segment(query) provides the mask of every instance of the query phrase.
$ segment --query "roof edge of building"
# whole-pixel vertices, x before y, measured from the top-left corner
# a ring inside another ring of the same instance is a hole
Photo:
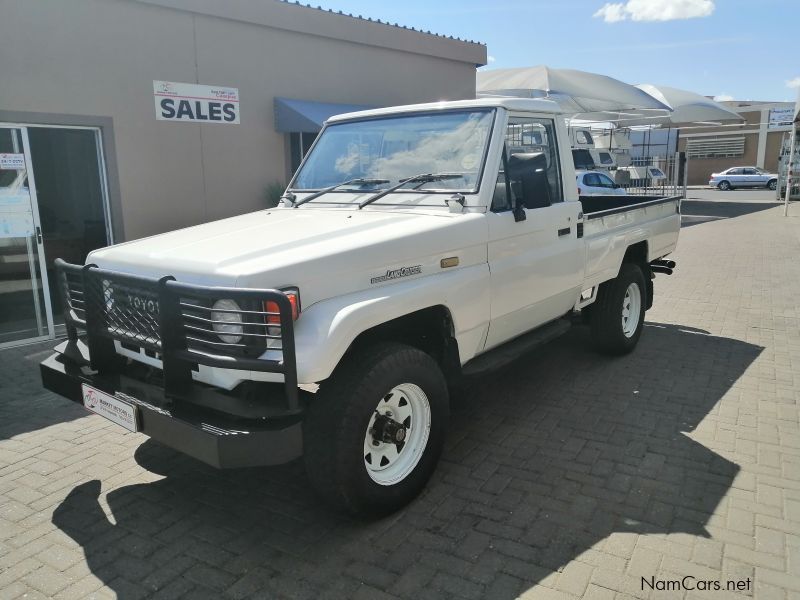
[[[213,0],[134,0],[141,3],[182,11],[301,33],[436,57],[481,66],[487,65],[487,47],[481,43],[419,30],[414,28],[321,8],[288,0],[227,0],[223,3]],[[338,28],[340,33],[331,32],[332,28]]]

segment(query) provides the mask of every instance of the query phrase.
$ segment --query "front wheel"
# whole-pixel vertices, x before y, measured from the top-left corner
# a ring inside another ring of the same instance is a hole
[[[777,186],[777,180],[773,180],[775,179],[769,181],[767,186],[769,190],[773,190],[772,191],[776,190]]]
[[[616,278],[601,285],[598,291],[598,297],[591,310],[591,336],[596,349],[608,354],[625,354],[632,351],[640,338],[644,320],[645,306],[647,306],[645,278],[639,265],[624,262]]]
[[[349,513],[385,514],[401,508],[419,494],[434,471],[443,446],[449,414],[447,385],[441,370],[431,357],[418,349],[397,343],[379,343],[352,354],[322,386],[309,408],[304,427],[305,461],[310,480],[323,498]]]

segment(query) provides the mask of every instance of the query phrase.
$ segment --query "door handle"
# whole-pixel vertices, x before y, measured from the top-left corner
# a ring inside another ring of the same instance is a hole
[[[569,227],[565,228],[563,228],[558,230],[558,236],[560,237],[566,235],[567,235],[571,232],[571,228]]]
[[[35,229],[37,243],[41,245],[43,241],[42,234],[40,226],[36,226]]]

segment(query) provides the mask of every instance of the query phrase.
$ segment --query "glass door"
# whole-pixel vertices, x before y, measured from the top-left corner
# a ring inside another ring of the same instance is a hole
[[[30,149],[26,128],[0,125],[0,348],[20,342],[53,337],[53,318],[44,259],[43,242],[36,198],[34,175],[31,169]]]

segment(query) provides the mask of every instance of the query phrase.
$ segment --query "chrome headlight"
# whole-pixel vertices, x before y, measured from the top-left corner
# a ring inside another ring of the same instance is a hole
[[[241,342],[243,331],[243,320],[240,307],[234,300],[223,299],[215,302],[212,307],[211,318],[214,322],[212,325],[213,329],[224,343],[235,344]]]

